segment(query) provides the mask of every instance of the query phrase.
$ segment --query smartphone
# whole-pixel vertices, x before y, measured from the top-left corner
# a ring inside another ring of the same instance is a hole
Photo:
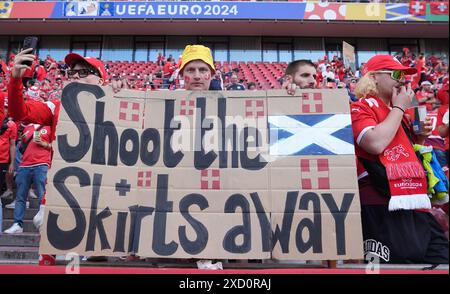
[[[35,55],[36,53],[38,38],[34,36],[29,36],[24,39],[22,50],[29,49],[27,48],[32,48],[33,50],[28,54],[32,54]],[[26,61],[22,63],[30,67],[32,64],[32,62],[28,61]]]

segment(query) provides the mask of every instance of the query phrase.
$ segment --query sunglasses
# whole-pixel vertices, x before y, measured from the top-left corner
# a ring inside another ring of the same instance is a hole
[[[391,78],[394,80],[398,81],[403,80],[405,76],[405,72],[401,70],[387,70],[385,71],[377,71],[380,73],[389,73]]]
[[[78,73],[78,75],[80,78],[84,78],[88,76],[89,75],[95,75],[99,76],[98,72],[92,69],[80,69],[76,70],[70,69],[72,70],[68,70],[67,73],[69,78],[73,77],[74,75]]]

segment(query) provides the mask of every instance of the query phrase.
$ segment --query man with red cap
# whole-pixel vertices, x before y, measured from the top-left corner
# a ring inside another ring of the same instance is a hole
[[[55,131],[58,120],[60,108],[60,100],[54,100],[46,102],[23,100],[23,86],[22,79],[26,71],[31,68],[23,63],[27,61],[32,62],[35,58],[30,48],[22,51],[15,56],[11,72],[11,78],[8,86],[9,108],[9,114],[16,120],[30,125],[35,130],[28,133],[28,136],[32,136],[39,127],[42,134],[45,129],[45,136],[48,137],[48,141],[40,141],[40,135],[37,140],[33,139],[37,144],[50,151],[52,147],[51,144],[56,137]],[[70,81],[95,85],[104,85],[107,78],[107,74],[103,62],[93,57],[83,57],[74,53],[70,53],[65,58],[65,62],[70,68],[67,73]],[[44,205],[42,205],[33,222],[39,227],[42,221]],[[20,222],[13,224],[14,228],[10,228],[9,232],[11,233],[23,231]],[[15,203],[19,211],[24,211],[25,203],[25,199],[20,199]],[[41,200],[43,197],[44,192],[38,196]],[[51,162],[51,157],[48,163],[48,166]],[[27,137],[23,140],[27,141]]]
[[[383,263],[419,263],[444,264],[448,263],[448,241],[439,225],[427,210],[432,207],[427,193],[427,180],[424,169],[415,154],[412,143],[422,144],[431,131],[431,121],[427,120],[422,133],[411,134],[409,121],[404,115],[405,110],[409,107],[414,96],[411,86],[404,87],[404,75],[416,74],[416,69],[405,66],[389,55],[378,55],[371,58],[365,66],[365,74],[356,85],[355,94],[361,100],[351,104],[351,112],[356,154],[358,161],[358,171],[364,244],[366,259],[376,258]]]
[[[60,101],[49,101],[44,103],[33,101],[24,101],[23,96],[23,89],[22,78],[25,72],[29,67],[23,64],[24,61],[33,61],[35,56],[30,53],[32,49],[26,49],[17,54],[14,59],[14,63],[11,72],[11,79],[8,87],[9,105],[9,111],[11,116],[17,121],[23,121],[23,123],[30,123],[41,124],[51,126],[52,134],[52,141],[56,138],[54,131],[58,120],[60,105]],[[107,78],[107,74],[102,61],[92,57],[83,57],[75,53],[70,53],[65,58],[65,62],[69,65],[68,76],[70,81],[96,85],[104,85]]]

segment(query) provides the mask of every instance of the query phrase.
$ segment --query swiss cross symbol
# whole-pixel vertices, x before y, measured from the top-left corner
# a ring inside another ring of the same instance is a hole
[[[300,165],[301,169],[301,189],[330,189],[329,172],[329,164],[328,159],[301,159]]]
[[[414,10],[416,14],[420,13],[424,8],[424,7],[420,2],[416,2],[411,6],[413,10]]]
[[[245,103],[245,116],[248,117],[260,117],[264,116],[264,100],[246,100]]]
[[[219,190],[220,188],[220,170],[218,169],[207,169],[201,171],[201,189],[210,189]]]
[[[194,110],[195,106],[195,101],[193,100],[181,100],[180,111],[180,115],[193,115]]]
[[[447,6],[446,4],[442,2],[442,3],[439,4],[438,9],[442,12],[446,11],[447,10]]]
[[[137,186],[141,188],[150,188],[151,186],[151,178],[152,172],[150,171],[139,171],[138,174]]]
[[[320,93],[304,93],[302,96],[302,113],[322,113],[323,111],[323,103],[322,94]]]
[[[139,121],[140,111],[140,104],[135,102],[121,101],[120,104],[119,116],[119,120],[137,122]]]

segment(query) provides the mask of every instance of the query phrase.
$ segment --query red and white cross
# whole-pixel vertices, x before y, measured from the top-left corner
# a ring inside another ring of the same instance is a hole
[[[438,5],[438,9],[442,12],[444,12],[448,9],[446,4],[443,2],[442,2]]]
[[[206,169],[201,171],[201,189],[210,189],[219,190],[220,188],[220,170],[218,169]]]
[[[264,100],[246,100],[245,103],[245,116],[248,117],[263,117],[265,112],[264,109]]]
[[[140,113],[140,104],[135,102],[122,101],[120,102],[119,115],[119,120],[137,122],[139,121]]]
[[[323,101],[322,94],[320,93],[303,93],[301,100],[302,100],[302,113],[322,113],[323,111]]]
[[[328,159],[301,159],[300,163],[301,173],[301,189],[330,189],[329,166]]]
[[[150,188],[151,186],[151,178],[152,172],[150,171],[138,171],[138,175],[137,186],[141,188]]]
[[[195,101],[193,100],[181,100],[180,105],[180,115],[193,115],[195,106]]]
[[[421,12],[424,8],[423,4],[420,3],[422,2],[417,1],[411,6],[412,8],[415,12],[417,14],[421,13]]]

